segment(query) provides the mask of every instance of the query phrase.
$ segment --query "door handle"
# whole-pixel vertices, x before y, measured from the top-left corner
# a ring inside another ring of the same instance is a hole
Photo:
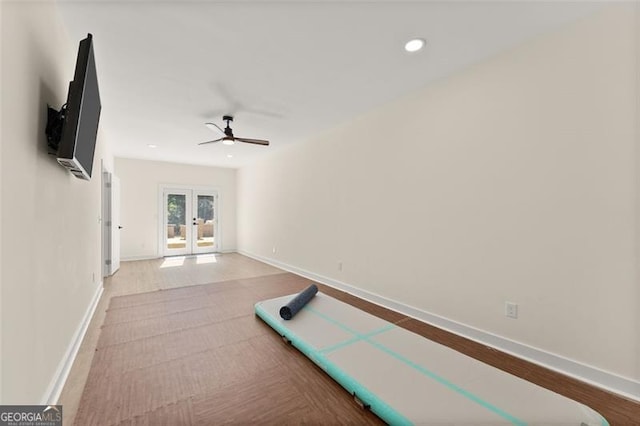
[[[123,227],[119,225],[118,228],[119,229],[123,229]]]

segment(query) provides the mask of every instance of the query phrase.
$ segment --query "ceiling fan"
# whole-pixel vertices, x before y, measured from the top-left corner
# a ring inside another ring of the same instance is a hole
[[[233,117],[229,115],[223,116],[223,121],[226,121],[226,128],[223,129],[214,123],[204,123],[207,127],[216,132],[219,132],[225,136],[218,139],[213,140],[200,143],[197,145],[202,145],[212,143],[221,142],[226,145],[233,145],[236,141],[254,144],[268,146],[270,142],[266,140],[256,139],[235,137],[232,130],[228,124],[233,121]]]

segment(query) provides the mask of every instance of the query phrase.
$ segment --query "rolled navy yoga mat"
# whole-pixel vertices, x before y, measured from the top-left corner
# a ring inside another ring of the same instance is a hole
[[[285,305],[281,307],[279,312],[281,317],[285,320],[290,320],[315,296],[318,291],[317,285],[312,284],[292,299]]]

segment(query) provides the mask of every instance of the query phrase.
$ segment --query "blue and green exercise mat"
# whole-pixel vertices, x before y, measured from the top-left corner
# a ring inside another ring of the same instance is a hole
[[[300,293],[259,302],[254,307],[258,316],[328,374],[360,402],[387,423],[397,425],[440,423],[502,425],[533,425],[566,424],[596,426],[607,426],[607,422],[599,413],[584,405],[476,360],[374,316],[322,293],[313,285]]]

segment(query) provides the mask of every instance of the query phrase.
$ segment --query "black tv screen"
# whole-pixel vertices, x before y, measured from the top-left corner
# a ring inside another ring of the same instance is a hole
[[[88,36],[80,42],[76,64],[74,79],[70,84],[67,100],[65,117],[57,156],[58,162],[65,167],[78,178],[89,180],[91,177],[101,106],[93,48],[92,35],[88,33]]]

